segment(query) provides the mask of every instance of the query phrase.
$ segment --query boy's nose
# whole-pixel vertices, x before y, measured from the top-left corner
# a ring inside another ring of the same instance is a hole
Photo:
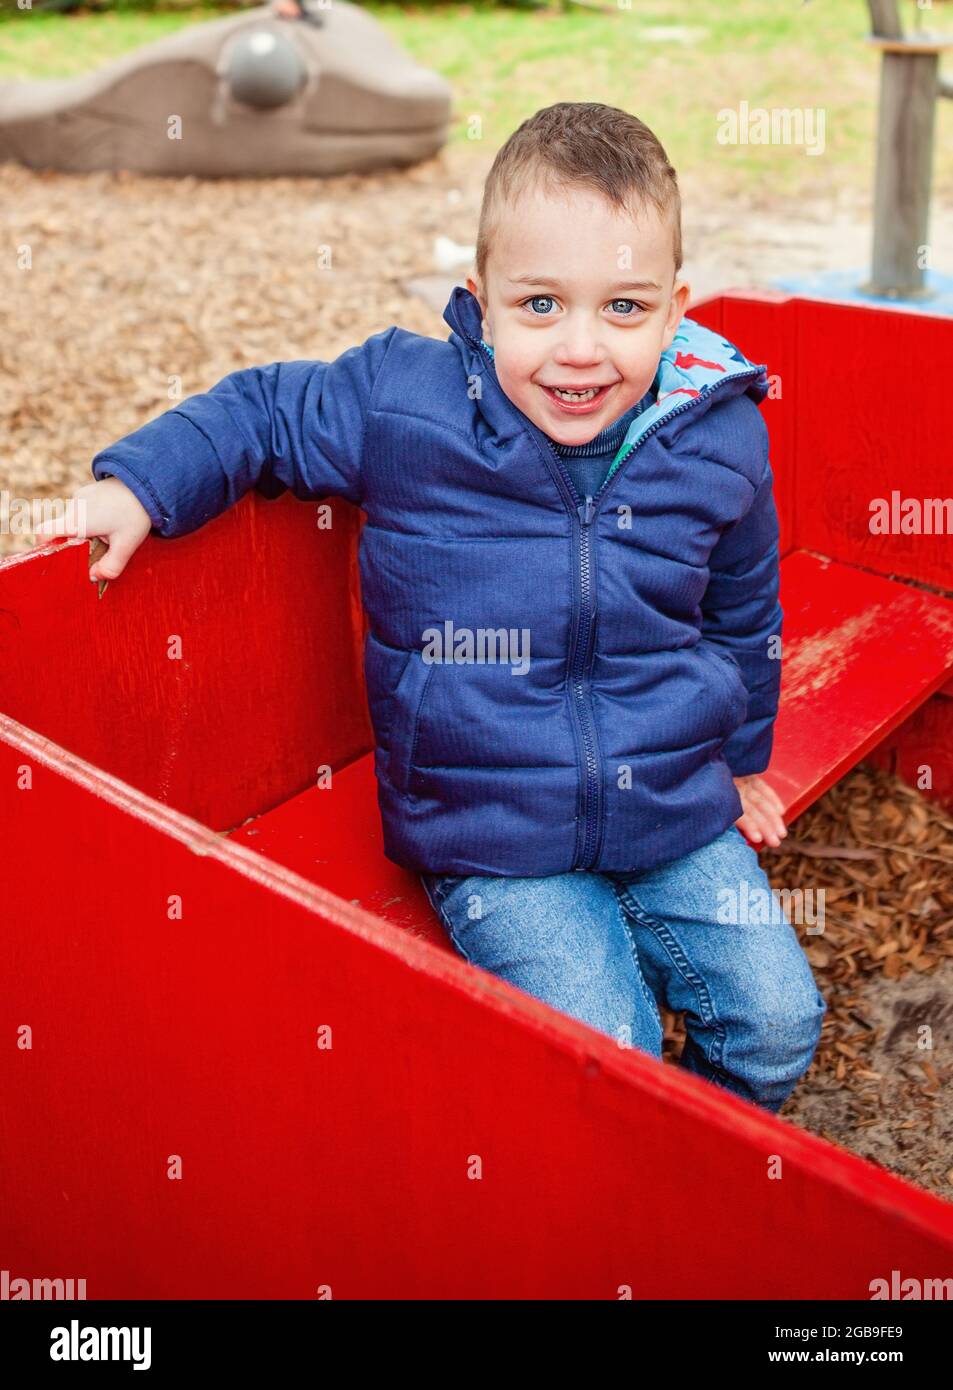
[[[605,351],[599,342],[598,335],[590,328],[581,324],[576,328],[565,327],[559,344],[554,348],[554,360],[558,365],[574,367],[594,367],[605,361]]]

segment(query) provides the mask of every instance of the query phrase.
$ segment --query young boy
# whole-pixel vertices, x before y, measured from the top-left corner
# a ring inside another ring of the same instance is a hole
[[[364,660],[386,854],[417,873],[464,958],[631,1045],[661,1056],[660,1000],[687,1014],[682,1066],[775,1112],[813,1059],[826,1007],[790,922],[741,921],[731,903],[771,896],[768,881],[743,833],[776,847],[785,832],[779,800],[759,776],[769,763],[780,681],[777,523],[765,426],[757,404],[768,391],[765,370],[686,315],[677,177],[655,135],[636,117],[599,103],[556,103],[526,120],[499,151],[486,182],[473,276],[449,298],[447,342],[390,327],[331,361],[294,361],[237,371],[96,455],[86,487],[87,533],[109,543],[90,577],[115,579],[150,530],[171,538],[196,529],[255,487],[314,500],[338,493],[366,510],[359,565],[370,626]]]

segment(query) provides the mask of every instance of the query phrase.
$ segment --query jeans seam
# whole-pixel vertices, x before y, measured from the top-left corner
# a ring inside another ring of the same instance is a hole
[[[458,940],[452,923],[444,908],[443,901],[443,896],[439,896],[435,903],[436,888],[432,897],[428,885],[424,882],[424,890],[432,906],[442,921],[454,947],[467,963],[474,964],[460,941]]]
[[[626,918],[624,909],[617,895],[616,900],[616,908],[621,926],[629,946],[635,967],[638,980],[644,996],[649,1005],[653,1015],[659,1023],[660,1034],[664,1034],[657,1001],[648,986],[643,975],[636,945]]]
[[[428,885],[425,874],[419,874],[420,878],[426,894],[431,901],[431,905],[434,905],[433,899],[436,898],[438,902],[442,902],[444,894],[441,890],[439,880],[441,876],[431,875],[436,881],[433,885]]]
[[[625,908],[639,923],[655,933],[659,938],[679,972],[694,991],[700,1006],[700,1014],[711,1039],[710,1050],[706,1053],[709,1063],[718,1071],[727,1076],[724,1066],[725,1026],[717,1020],[708,991],[703,979],[695,971],[668,925],[651,915],[637,899],[629,886],[621,887],[621,893]]]

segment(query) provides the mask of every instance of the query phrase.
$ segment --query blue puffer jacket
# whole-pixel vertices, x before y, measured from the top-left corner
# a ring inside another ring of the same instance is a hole
[[[338,493],[367,511],[359,549],[362,593],[370,624],[365,663],[386,854],[409,869],[445,874],[549,875],[571,870],[639,871],[682,856],[724,832],[743,812],[732,776],[764,770],[769,761],[780,682],[780,661],[768,646],[783,624],[778,597],[778,533],[766,428],[757,404],[769,390],[766,374],[717,334],[686,317],[659,366],[657,402],[633,421],[624,444],[596,496],[580,498],[549,439],[505,397],[481,338],[481,314],[474,296],[457,286],[443,316],[453,331],[445,342],[391,327],[329,361],[294,361],[237,371],[99,453],[91,464],[94,477],[117,476],[137,494],[165,538],[191,532],[253,488],[315,500]]]

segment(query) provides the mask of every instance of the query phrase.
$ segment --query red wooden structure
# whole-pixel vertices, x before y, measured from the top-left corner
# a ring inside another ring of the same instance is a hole
[[[615,1042],[465,962],[450,947],[415,877],[382,857],[361,664],[363,621],[355,560],[361,513],[335,499],[333,528],[317,529],[313,507],[253,495],[196,534],[171,542],[151,537],[100,600],[87,578],[87,543],[52,543],[0,565],[0,818],[7,871],[3,892],[0,1261],[13,1278],[86,1278],[88,1298],[547,1297],[867,1298],[872,1278],[949,1276],[953,1267],[953,1206],[699,1079]],[[891,767],[953,805],[953,561],[948,534],[872,534],[872,499],[941,497],[949,482],[949,427],[942,392],[906,390],[902,364],[953,354],[953,320],[734,291],[691,308],[778,379],[765,403],[782,528],[785,664],[772,779],[792,819],[862,756]]]

